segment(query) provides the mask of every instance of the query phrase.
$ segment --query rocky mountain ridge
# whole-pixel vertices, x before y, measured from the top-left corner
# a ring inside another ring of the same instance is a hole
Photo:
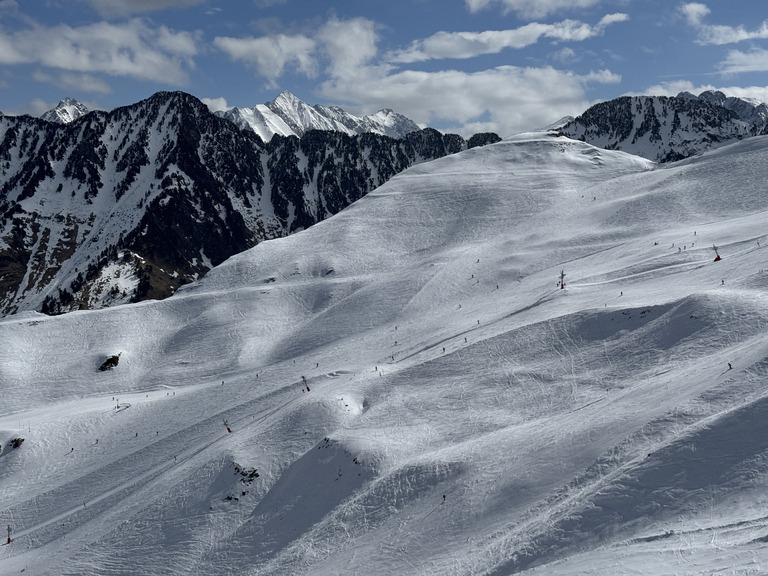
[[[360,117],[354,115],[337,106],[308,105],[290,92],[284,90],[274,100],[248,108],[233,107],[215,114],[233,122],[240,128],[253,130],[265,143],[275,135],[300,137],[312,130],[335,131],[351,135],[366,133],[374,133],[400,139],[409,133],[420,130],[419,126],[409,118],[390,109],[384,109],[372,114]],[[80,118],[89,111],[85,105],[72,98],[67,97],[60,101],[57,106],[43,114],[41,118],[51,122],[66,124]]]
[[[89,112],[88,108],[83,104],[72,98],[66,97],[59,102],[57,106],[41,115],[42,119],[50,122],[62,124],[67,124],[76,120]]]
[[[660,162],[666,162],[678,160],[699,154],[708,149],[747,137],[765,133],[768,126],[768,107],[763,103],[725,96],[722,92],[707,91],[697,96],[683,92],[674,97],[658,96],[627,96],[596,104],[560,128],[561,133],[575,139],[581,140],[602,148],[627,152]]]
[[[67,124],[28,117],[0,117],[0,314],[32,309],[55,313],[169,296],[180,286],[199,277],[230,256],[263,241],[293,233],[331,216],[409,166],[460,151],[470,144],[461,137],[425,128],[400,139],[369,133],[352,136],[339,132],[307,131],[301,138],[276,136],[266,143],[252,130],[244,130],[214,114],[198,99],[182,92],[161,92],[143,101],[107,112],[95,110]],[[473,145],[486,141],[482,135]]]
[[[351,114],[336,105],[328,107],[320,105],[310,106],[289,92],[283,91],[272,101],[249,109],[236,107],[216,113],[243,128],[249,128],[256,132],[264,141],[268,141],[275,135],[287,136],[294,135],[300,137],[312,130],[336,131],[351,135],[366,133],[373,133],[398,138],[420,129],[416,123],[404,116],[389,109],[381,110],[373,114],[360,117]]]

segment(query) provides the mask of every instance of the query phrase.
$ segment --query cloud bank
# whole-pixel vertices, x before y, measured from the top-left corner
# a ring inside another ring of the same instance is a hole
[[[195,33],[174,31],[164,26],[152,26],[140,19],[134,19],[120,24],[112,24],[104,21],[78,27],[63,25],[49,27],[34,25],[28,28],[11,32],[0,29],[0,64],[36,64],[59,71],[84,73],[87,85],[102,93],[107,91],[104,81],[99,82],[87,73],[102,73],[112,76],[122,76],[183,86],[188,83],[188,73],[195,65],[193,57],[198,53],[198,39]],[[58,81],[65,85],[69,82],[74,82],[76,77],[71,75],[57,75]],[[42,72],[40,78],[55,77]]]

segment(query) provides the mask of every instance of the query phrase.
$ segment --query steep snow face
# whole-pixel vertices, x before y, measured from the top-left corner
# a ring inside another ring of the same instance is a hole
[[[88,113],[88,108],[84,105],[74,99],[67,97],[59,102],[56,107],[44,113],[41,117],[44,120],[51,122],[63,124],[67,124],[83,116]]]
[[[294,135],[293,129],[279,116],[275,114],[268,108],[264,105],[258,105],[251,109],[239,108],[236,107],[226,111],[216,113],[233,122],[241,128],[253,130],[263,141],[267,142],[276,134],[283,136]]]
[[[310,106],[289,92],[283,91],[271,102],[248,109],[233,108],[229,110],[216,112],[217,114],[234,122],[243,129],[247,127],[253,130],[265,141],[269,141],[274,135],[289,136],[301,136],[312,130],[335,131],[350,135],[369,133],[379,134],[395,138],[401,138],[412,132],[421,130],[416,123],[404,116],[388,109],[363,117],[358,117],[347,112],[337,106],[326,107],[320,105]]]
[[[404,116],[390,109],[384,109],[369,115],[363,117],[363,125],[367,127],[366,131],[377,133],[396,138],[412,132],[418,131],[420,128],[415,122]]]
[[[0,574],[180,574],[371,575],[588,574],[739,573],[757,572],[767,563],[765,502],[768,351],[768,281],[765,268],[768,139],[753,137],[685,161],[665,165],[553,135],[529,134],[417,166],[400,174],[335,216],[292,236],[268,241],[225,262],[169,299],[52,317],[28,313],[0,320],[0,387],[0,526],[11,525],[14,542],[0,548]],[[119,359],[112,371],[98,371],[107,356]],[[723,259],[714,263],[714,243]]]

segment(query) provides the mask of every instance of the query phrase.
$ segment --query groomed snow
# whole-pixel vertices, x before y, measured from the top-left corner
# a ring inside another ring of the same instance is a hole
[[[768,138],[752,138],[684,162],[660,167],[641,158],[538,132],[412,167],[337,215],[297,235],[266,242],[229,260],[167,300],[52,317],[29,313],[0,320],[0,528],[10,524],[14,541],[0,548],[0,574],[303,574],[500,575],[513,574],[757,574],[766,571],[768,446],[768,278],[765,274]],[[97,370],[108,356],[120,354],[117,368]],[[14,451],[7,443],[19,436],[25,443]]]

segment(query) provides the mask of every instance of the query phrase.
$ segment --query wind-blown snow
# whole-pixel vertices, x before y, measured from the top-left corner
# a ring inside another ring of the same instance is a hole
[[[69,574],[573,574],[760,573],[768,561],[766,504],[768,308],[765,267],[768,138],[754,138],[663,168],[637,157],[546,134],[529,134],[413,167],[335,216],[301,233],[264,243],[229,260],[167,300],[52,317],[28,313],[0,321],[2,402],[0,413],[0,526],[11,525],[14,542],[0,548],[0,574]],[[106,357],[121,354],[113,371],[97,370]],[[26,439],[15,451],[7,443],[16,436]]]

